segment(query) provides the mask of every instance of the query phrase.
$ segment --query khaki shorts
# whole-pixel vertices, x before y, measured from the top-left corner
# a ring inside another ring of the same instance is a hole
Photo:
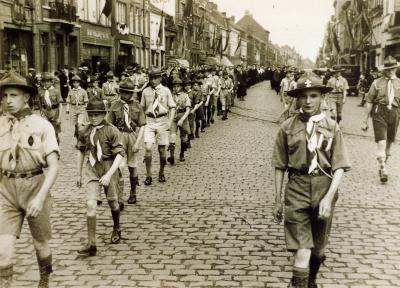
[[[119,189],[120,189],[119,182],[120,177],[121,177],[119,169],[113,174],[110,181],[109,186],[105,187],[100,185],[99,181],[102,176],[112,167],[113,161],[102,161],[101,164],[97,162],[93,168],[90,164],[89,161],[87,161],[84,168],[84,180],[86,184],[86,190],[87,200],[97,200],[99,194],[103,190],[105,194],[108,201],[118,201]]]
[[[120,132],[121,134],[121,142],[124,148],[126,155],[126,163],[128,167],[137,167],[137,153],[133,152],[133,147],[136,142],[137,138],[137,136],[136,132],[130,132],[132,133],[124,132]]]
[[[322,219],[318,218],[319,212],[319,203],[325,195],[330,187],[331,181],[330,177],[324,176],[291,175],[288,183],[286,187],[285,198],[285,221],[284,226],[287,249],[290,251],[295,251],[299,249],[309,249],[313,248],[322,249],[327,247],[332,221],[333,208],[337,200],[337,193],[334,200],[330,219]]]
[[[156,118],[146,117],[147,123],[144,130],[144,142],[147,143],[151,143],[153,144],[158,143],[158,145],[169,145],[169,131],[168,124],[169,120],[167,116],[162,116],[164,117]]]
[[[28,178],[9,178],[5,176],[1,176],[0,185],[0,235],[13,235],[18,238],[19,238],[26,213],[28,205],[41,189],[45,176],[42,174]],[[47,241],[51,239],[51,226],[50,221],[51,197],[49,193],[45,200],[42,211],[35,217],[27,217],[27,219],[31,232],[33,238],[38,241]]]

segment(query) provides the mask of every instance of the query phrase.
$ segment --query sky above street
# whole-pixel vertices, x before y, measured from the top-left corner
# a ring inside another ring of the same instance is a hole
[[[244,14],[248,9],[257,22],[270,32],[270,39],[274,44],[294,46],[297,51],[304,57],[308,57],[313,61],[315,61],[319,48],[322,44],[326,24],[330,17],[334,13],[333,0],[213,0],[218,6],[219,11],[223,12],[227,12],[227,16],[235,16],[237,22]]]

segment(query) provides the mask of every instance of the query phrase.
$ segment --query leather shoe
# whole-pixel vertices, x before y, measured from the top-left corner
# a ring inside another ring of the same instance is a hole
[[[167,181],[166,180],[166,179],[164,175],[162,174],[160,174],[159,177],[158,181],[162,183]]]
[[[152,177],[151,176],[147,176],[144,182],[145,185],[148,186],[152,184]]]
[[[92,256],[96,256],[97,250],[97,249],[96,245],[92,245],[86,244],[82,249],[77,251],[77,253],[81,255]]]
[[[121,229],[117,228],[119,229],[113,229],[112,235],[111,238],[111,244],[116,244],[120,243],[121,237]]]
[[[130,204],[136,204],[137,199],[136,201],[136,195],[130,195],[128,200],[127,203]]]

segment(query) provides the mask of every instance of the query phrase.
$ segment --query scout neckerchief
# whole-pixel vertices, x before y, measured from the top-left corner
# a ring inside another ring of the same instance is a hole
[[[102,149],[98,137],[94,137],[96,136],[97,129],[98,130],[105,126],[103,121],[100,125],[94,126],[93,127],[91,132],[89,136],[91,145],[95,148],[94,149],[96,155],[94,155],[93,155],[92,151],[90,151],[89,156],[89,162],[93,168],[97,161],[100,162],[103,154],[102,153]],[[95,156],[98,158],[96,160]]]
[[[73,93],[75,97],[75,105],[80,105],[81,100],[80,97],[80,92],[79,94],[81,87],[77,87],[79,88],[72,88]]]
[[[305,114],[301,108],[300,109],[300,114],[303,119],[309,118],[308,119],[306,125],[306,131],[307,149],[309,150],[311,157],[311,162],[308,171],[309,174],[313,171],[319,166],[318,162],[318,158],[316,150],[322,145],[322,143],[321,139],[323,140],[322,135],[319,142],[316,131],[317,132],[317,123],[326,117],[324,113],[320,113],[312,116],[308,118]]]
[[[393,102],[395,97],[395,93],[393,84],[393,80],[397,77],[393,76],[389,78],[387,78],[388,81],[387,86],[388,104],[387,106],[389,110],[391,110]]]
[[[126,125],[129,130],[131,130],[131,126],[129,118],[129,104],[125,103],[123,104],[124,120]]]
[[[52,86],[48,88],[45,88],[44,97],[46,104],[50,109],[52,107],[52,103],[50,98],[50,94],[49,90],[53,89],[53,86]]]
[[[32,114],[32,110],[28,107],[26,107],[14,115],[8,114],[7,117],[10,126],[11,140],[12,138],[9,160],[11,168],[11,171],[15,169],[19,159],[19,150],[20,148],[19,143],[21,136],[21,132],[19,128],[20,124],[20,120],[26,117],[27,116]]]
[[[152,106],[152,111],[154,116],[156,117],[160,114],[159,107],[159,91],[160,85],[158,85],[154,90],[153,88],[154,98]]]

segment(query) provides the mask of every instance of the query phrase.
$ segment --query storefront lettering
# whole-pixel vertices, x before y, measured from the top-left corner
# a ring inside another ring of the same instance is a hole
[[[109,39],[110,37],[108,33],[107,32],[99,31],[89,29],[85,30],[87,31],[87,36],[103,39]]]

